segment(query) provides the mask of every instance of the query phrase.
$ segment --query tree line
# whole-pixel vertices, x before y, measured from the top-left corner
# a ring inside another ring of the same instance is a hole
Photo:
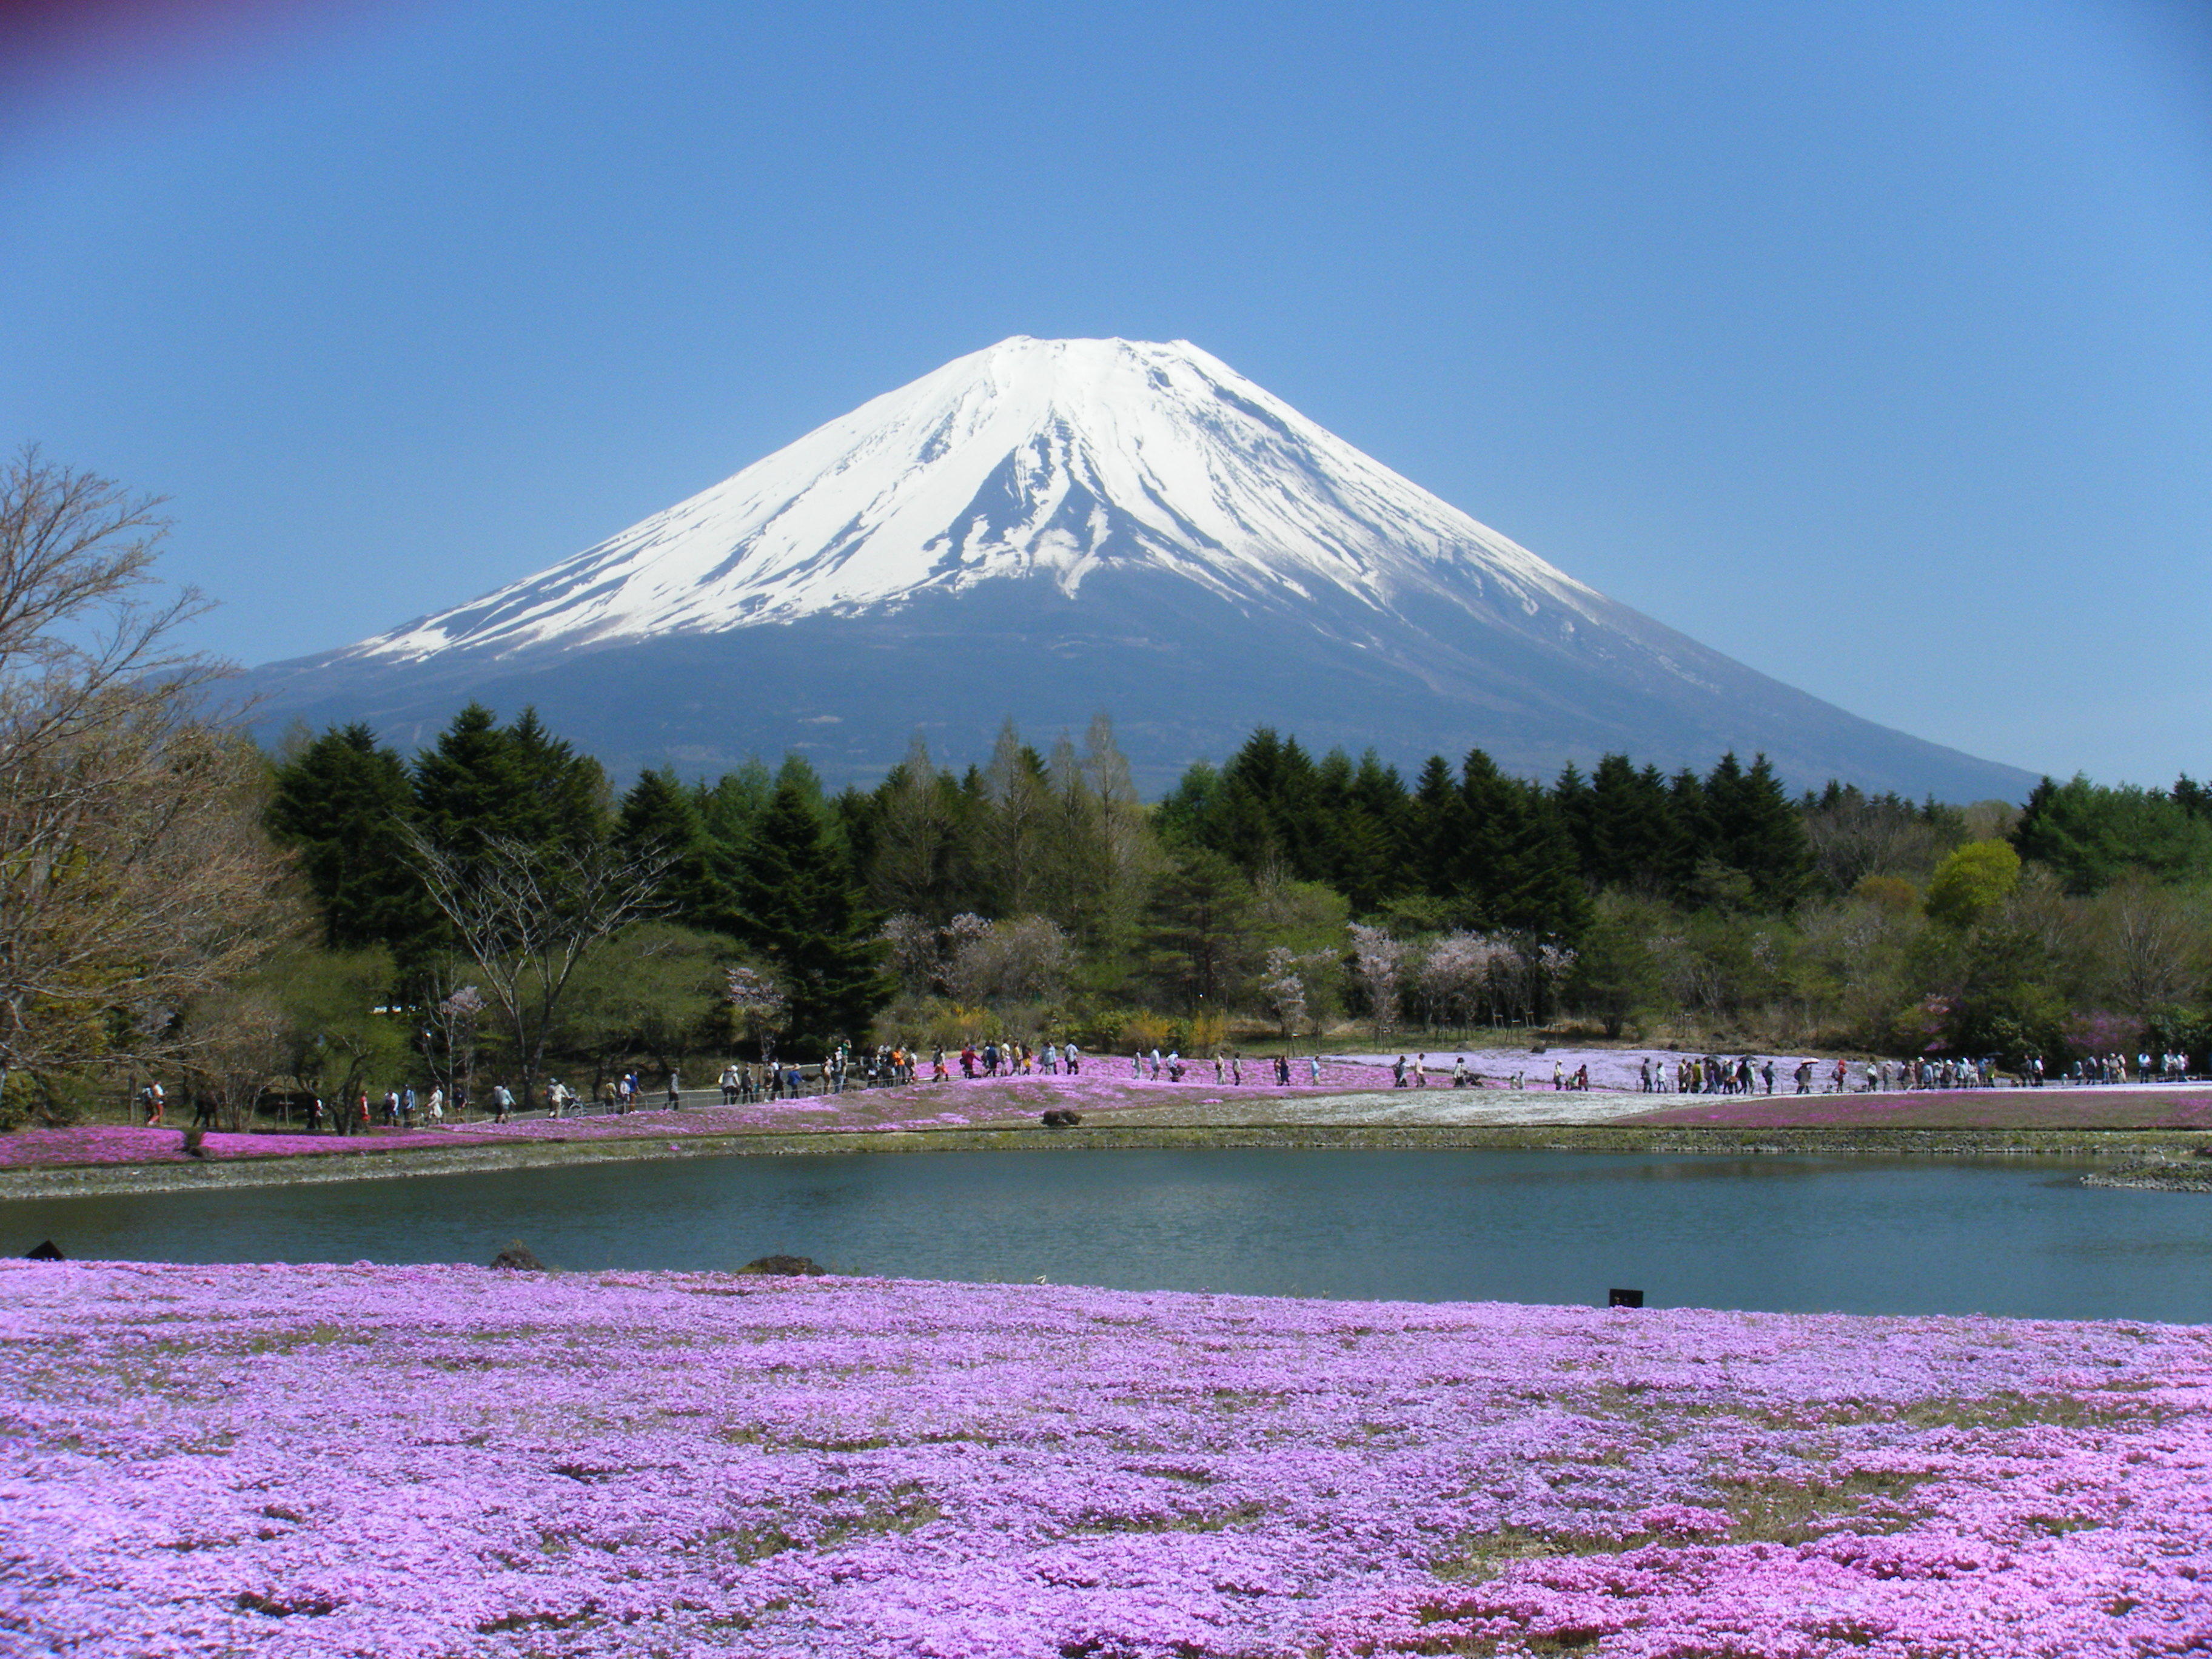
[[[1257,1021],[1294,1040],[1346,1019],[1443,1033],[1583,1017],[1608,1033],[1917,1053],[1940,1048],[2058,1062],[2113,1036],[2201,1048],[2211,947],[2201,900],[2212,875],[2212,793],[2184,777],[2168,792],[2046,781],[2022,805],[1918,803],[1838,784],[1792,797],[1762,757],[1668,775],[1617,754],[1543,782],[1508,775],[1484,752],[1429,760],[1410,780],[1372,755],[1309,754],[1294,737],[1262,728],[1221,764],[1194,764],[1158,802],[1140,799],[1107,717],[1040,749],[1007,722],[987,760],[943,766],[920,738],[879,784],[830,793],[800,757],[688,782],[665,769],[641,774],[617,799],[593,765],[523,714],[508,726],[471,708],[410,763],[358,726],[301,739],[276,768],[270,825],[298,854],[335,947],[382,945],[399,964],[430,963],[450,946],[400,837],[410,821],[447,845],[492,833],[583,836],[665,860],[652,895],[664,953],[743,965],[779,998],[772,1030],[704,1008],[690,1026],[702,1043],[778,1036],[798,1047],[881,1036],[951,1042],[994,1030],[1036,1036],[1054,1029],[1093,1045],[1212,1044]]]

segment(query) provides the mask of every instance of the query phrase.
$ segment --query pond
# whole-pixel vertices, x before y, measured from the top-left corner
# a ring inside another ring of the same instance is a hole
[[[1643,1289],[1650,1305],[2212,1322],[2212,1196],[2080,1188],[2080,1167],[2039,1160],[1624,1155],[1569,1152],[1222,1149],[715,1158],[210,1192],[0,1202],[0,1248],[15,1255],[50,1237],[71,1257],[198,1261],[484,1261],[512,1238],[558,1267],[728,1269],[769,1252],[806,1255],[837,1270],[892,1276],[1353,1297],[1601,1304],[1612,1286]]]

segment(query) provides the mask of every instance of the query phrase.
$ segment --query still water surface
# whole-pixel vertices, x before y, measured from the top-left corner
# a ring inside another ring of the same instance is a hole
[[[198,1261],[483,1261],[512,1237],[562,1267],[727,1269],[772,1251],[806,1255],[837,1269],[896,1276],[1361,1297],[1602,1304],[1609,1286],[1643,1288],[1650,1305],[2212,1322],[2212,1195],[2081,1188],[2078,1167],[2003,1160],[1702,1157],[1438,1150],[1412,1152],[1219,1150],[720,1158],[216,1192],[0,1203],[0,1249],[14,1255],[50,1237],[71,1257]]]

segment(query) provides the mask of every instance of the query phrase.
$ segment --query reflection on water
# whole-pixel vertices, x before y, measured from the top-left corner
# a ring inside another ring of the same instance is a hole
[[[729,1268],[770,1251],[804,1254],[845,1270],[893,1275],[1351,1297],[1602,1304],[1608,1286],[1642,1287],[1652,1305],[2212,1322],[2212,1197],[2081,1188],[2051,1161],[1656,1156],[1472,1151],[1271,1151],[1227,1149],[707,1158],[252,1190],[0,1203],[0,1249],[15,1254],[50,1236],[71,1256],[208,1261],[483,1261],[511,1237],[563,1267]]]

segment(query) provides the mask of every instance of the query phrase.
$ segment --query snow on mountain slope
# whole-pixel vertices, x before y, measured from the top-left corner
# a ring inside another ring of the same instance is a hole
[[[1523,628],[1539,613],[1558,611],[1549,628],[1599,622],[1613,608],[1594,592],[1344,442],[1193,344],[1016,337],[963,358],[835,420],[708,490],[539,574],[356,647],[345,655],[409,663],[456,647],[496,653],[699,633],[900,605],[921,592],[958,592],[997,578],[1047,575],[1070,599],[1098,568],[1141,567],[1176,575],[1240,604],[1348,599],[1377,624],[1423,605],[1474,604]]]
[[[880,777],[919,731],[954,757],[981,754],[1007,715],[1037,731],[1076,730],[1107,709],[1146,787],[1163,787],[1194,758],[1221,756],[1261,724],[1407,764],[1480,745],[1510,769],[1537,775],[1620,751],[1670,769],[1763,750],[1793,784],[1842,778],[1915,796],[2019,796],[2032,777],[1872,724],[1756,672],[1580,583],[1342,441],[1190,343],[1015,338],[963,358],[835,420],[716,486],[536,576],[343,650],[260,666],[234,689],[255,700],[259,732],[363,720],[403,747],[425,743],[471,699],[513,713],[526,705],[618,771],[661,763],[708,774],[757,755],[802,752],[836,782]]]

